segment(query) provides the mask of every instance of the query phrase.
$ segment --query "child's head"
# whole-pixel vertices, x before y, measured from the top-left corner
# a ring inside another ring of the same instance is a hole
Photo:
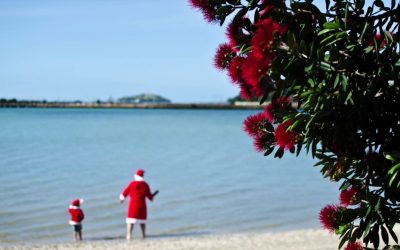
[[[71,204],[71,206],[79,207],[84,201],[83,199],[74,199]]]

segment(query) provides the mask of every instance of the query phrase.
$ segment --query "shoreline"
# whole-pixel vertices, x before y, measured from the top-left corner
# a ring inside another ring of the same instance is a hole
[[[140,103],[134,104],[112,103],[77,103],[43,102],[16,102],[12,103],[0,103],[0,108],[74,108],[81,109],[79,108],[100,109],[220,109],[224,110],[231,109],[241,109],[239,110],[248,109],[262,109],[262,106],[257,103],[249,102],[251,103],[237,103],[233,104],[221,103]]]
[[[121,237],[114,237],[85,240],[77,243],[24,243],[8,244],[4,246],[0,243],[0,249],[10,249],[41,250],[57,249],[61,250],[78,249],[130,249],[135,248],[143,250],[155,250],[159,249],[166,250],[184,250],[188,249],[211,250],[250,250],[254,249],[277,250],[307,249],[310,250],[320,250],[337,249],[339,241],[339,237],[322,229],[301,229],[301,230],[267,233],[246,233],[213,235],[183,236],[150,236],[145,240],[136,237],[129,242]]]

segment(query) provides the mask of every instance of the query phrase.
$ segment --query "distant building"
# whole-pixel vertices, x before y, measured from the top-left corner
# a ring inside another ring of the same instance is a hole
[[[139,94],[139,95],[124,97],[118,99],[117,102],[118,103],[127,104],[131,104],[150,103],[171,103],[171,101],[167,99],[157,95],[151,94]]]

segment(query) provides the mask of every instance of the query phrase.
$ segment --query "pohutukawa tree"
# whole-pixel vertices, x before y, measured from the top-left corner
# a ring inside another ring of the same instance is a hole
[[[268,99],[272,100],[261,113],[248,117],[244,122],[244,129],[254,140],[256,150],[280,158],[286,153],[299,154],[303,150],[316,159],[324,177],[340,183],[340,204],[326,205],[319,214],[322,225],[330,231],[340,235],[339,249],[346,244],[345,250],[362,249],[367,246],[377,248],[383,243],[388,250],[390,238],[397,243],[398,239],[392,228],[400,222],[400,137],[399,30],[400,8],[395,0],[385,4],[382,0],[371,0],[368,7],[363,0],[325,0],[323,8],[315,6],[312,0],[305,1],[259,0],[190,0],[191,7],[203,12],[206,22],[223,24],[229,20],[226,30],[227,42],[219,45],[213,62],[218,69],[225,70],[235,84],[240,88],[242,97],[246,99],[258,98],[261,106]]]

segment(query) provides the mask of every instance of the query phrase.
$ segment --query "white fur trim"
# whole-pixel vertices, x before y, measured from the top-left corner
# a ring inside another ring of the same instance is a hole
[[[81,223],[74,221],[70,220],[69,223],[71,225],[80,225]]]
[[[126,223],[129,224],[133,224],[137,223],[144,224],[146,223],[146,220],[131,218],[126,218]]]
[[[125,200],[125,198],[123,194],[120,194],[120,198],[119,196],[120,200]]]
[[[79,207],[77,206],[70,205],[69,208],[72,209],[79,209]]]
[[[81,206],[84,202],[84,199],[79,199],[80,204]]]
[[[140,176],[135,174],[134,179],[136,181],[144,181],[144,178]]]

